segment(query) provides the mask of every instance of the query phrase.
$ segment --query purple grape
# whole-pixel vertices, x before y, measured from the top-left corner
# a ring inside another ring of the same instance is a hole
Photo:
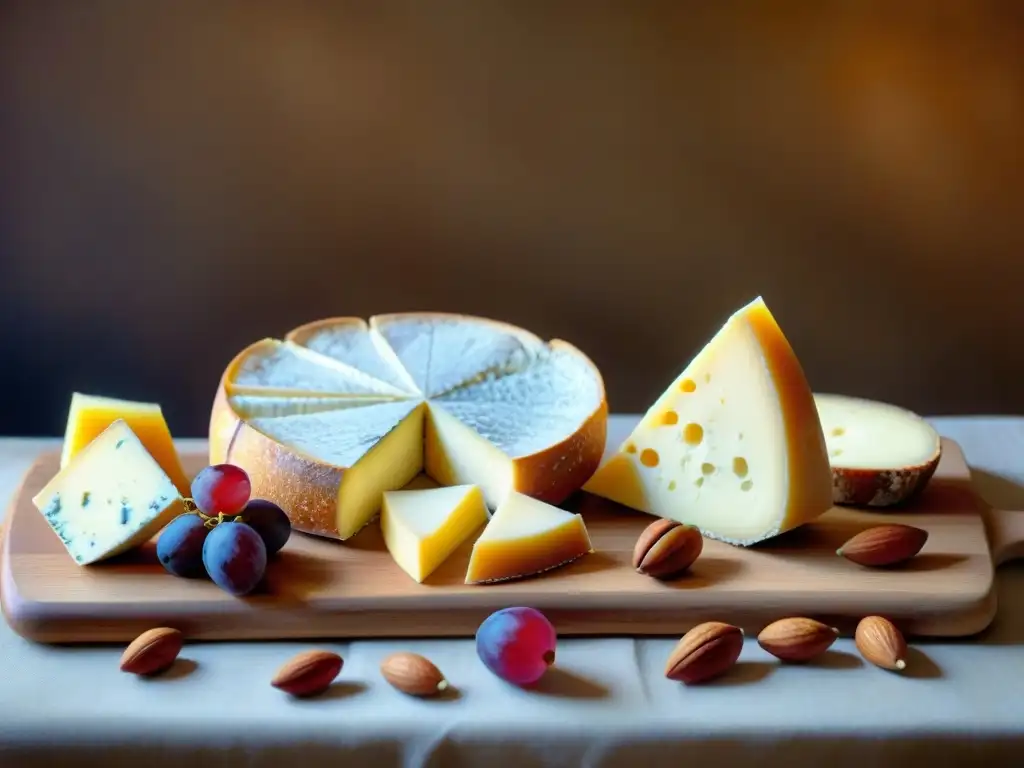
[[[251,492],[251,481],[246,471],[232,464],[220,464],[204,467],[192,481],[191,490],[194,503],[206,516],[228,515],[237,515],[249,501]]]
[[[243,521],[257,532],[264,542],[269,557],[282,549],[288,540],[292,530],[290,521],[287,515],[277,504],[265,499],[252,499],[243,510],[241,514]]]
[[[215,526],[207,536],[203,548],[203,561],[209,576],[219,587],[236,596],[242,596],[252,591],[263,577],[267,562],[266,548],[262,539],[256,531],[245,523],[226,521]]]
[[[201,518],[197,514],[187,513],[178,516],[167,525],[159,535],[156,550],[158,559],[169,573],[185,578],[196,578],[205,576],[206,570],[203,561],[204,542],[209,532]]]
[[[518,685],[529,685],[538,681],[554,662],[557,637],[555,629],[540,611],[527,607],[511,607],[493,613],[481,624],[476,633],[476,650],[484,665],[494,674],[508,682]]]

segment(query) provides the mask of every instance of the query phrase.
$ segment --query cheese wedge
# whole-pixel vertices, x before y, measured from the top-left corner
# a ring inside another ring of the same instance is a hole
[[[482,492],[477,486],[462,485],[429,489],[403,490],[385,493],[380,518],[381,529],[385,543],[395,563],[417,582],[421,583],[475,532],[488,522],[488,513]]]
[[[298,530],[339,538],[349,537],[380,508],[384,491],[398,490],[421,468],[442,485],[478,485],[492,509],[514,490],[557,504],[577,490],[599,465],[606,441],[607,404],[600,372],[581,352],[563,341],[543,342],[526,331],[487,319],[437,313],[407,313],[377,316],[369,320],[334,318],[304,325],[287,334],[284,341],[265,339],[244,350],[226,368],[215,398],[210,421],[210,463],[237,463],[249,473],[255,492],[279,502]]]
[[[170,432],[159,405],[155,403],[139,402],[77,393],[72,395],[60,461],[60,468],[66,468],[77,454],[119,418],[124,420],[132,431],[171,479],[183,495],[189,495],[190,482],[182,467]]]
[[[174,483],[123,419],[117,419],[75,455],[71,460],[32,500],[77,564],[88,565],[112,557],[146,542],[177,516],[185,512],[183,499]]]
[[[746,546],[812,521],[832,506],[831,478],[824,436],[812,395],[800,363],[762,299],[758,298],[732,315],[722,328],[657,400],[618,451],[583,485],[586,491],[653,515],[695,525],[708,537]]]
[[[466,584],[496,582],[536,575],[564,565],[594,550],[582,517],[525,495],[513,492],[499,506],[474,545],[466,577]]]

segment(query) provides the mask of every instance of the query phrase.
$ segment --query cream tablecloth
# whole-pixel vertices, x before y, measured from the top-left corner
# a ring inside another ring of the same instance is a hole
[[[838,640],[831,668],[778,666],[748,638],[739,669],[718,682],[693,690],[665,680],[661,671],[672,640],[567,639],[560,642],[558,666],[540,692],[525,692],[505,685],[482,669],[470,641],[315,643],[336,650],[346,658],[340,687],[325,699],[294,702],[270,687],[267,682],[282,662],[311,643],[189,644],[171,677],[144,681],[117,671],[120,648],[55,648],[32,645],[0,623],[0,767],[76,765],[191,768],[202,765],[283,766],[445,766],[516,766],[658,767],[779,764],[841,767],[924,765],[1024,765],[1024,566],[1007,564],[998,573],[1000,613],[996,624],[982,637],[968,641],[919,643],[909,674],[900,677],[863,664],[849,639]],[[1015,504],[1013,481],[1024,485],[1024,418],[936,418],[938,430],[962,443],[979,487],[992,504]],[[418,651],[433,659],[459,688],[459,696],[444,701],[420,701],[398,694],[379,677],[378,663],[385,654],[398,648]],[[7,500],[34,457],[57,441],[0,439],[0,499]]]

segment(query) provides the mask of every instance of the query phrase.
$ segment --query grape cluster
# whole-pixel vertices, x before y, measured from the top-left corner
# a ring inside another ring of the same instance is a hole
[[[540,679],[554,662],[557,639],[556,631],[545,615],[536,609],[527,607],[511,607],[492,613],[478,628],[476,635],[476,650],[482,662],[494,674],[505,681],[522,686],[532,685]]]
[[[157,558],[169,573],[185,578],[199,578],[207,576],[222,589],[236,596],[248,594],[259,584],[264,575],[269,557],[278,552],[286,543],[291,533],[290,521],[282,508],[267,499],[251,499],[251,482],[244,469],[228,464],[220,464],[207,467],[197,474],[191,485],[192,500],[197,511],[183,514],[171,521],[163,530],[157,542]]]

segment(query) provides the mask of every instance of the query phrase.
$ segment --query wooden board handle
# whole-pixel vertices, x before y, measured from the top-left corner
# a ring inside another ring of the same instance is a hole
[[[1024,485],[1011,478],[971,466],[971,479],[977,493],[983,504],[993,561],[996,566],[1014,559],[1024,558]]]

